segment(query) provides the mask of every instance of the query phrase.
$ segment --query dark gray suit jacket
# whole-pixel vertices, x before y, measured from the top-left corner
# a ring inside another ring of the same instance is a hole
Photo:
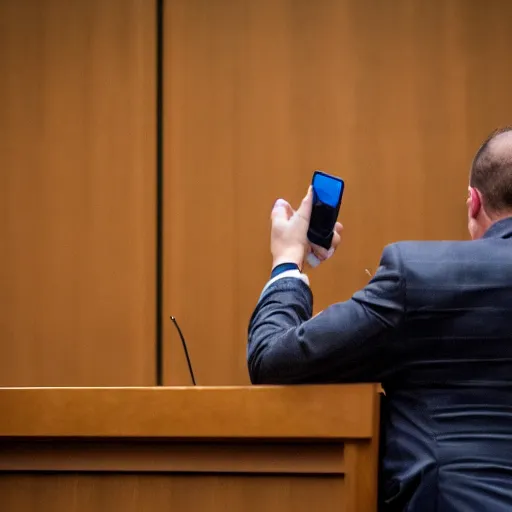
[[[512,217],[493,224],[482,240],[463,242],[402,242],[385,247],[378,271],[367,286],[347,301],[333,305],[311,319],[313,298],[309,287],[299,279],[290,277],[277,280],[264,290],[251,319],[249,328],[248,361],[252,383],[259,384],[381,382],[386,392],[382,413],[381,510],[487,512],[512,512]]]

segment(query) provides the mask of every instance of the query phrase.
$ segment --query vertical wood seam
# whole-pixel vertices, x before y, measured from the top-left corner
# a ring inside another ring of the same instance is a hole
[[[155,358],[156,386],[163,386],[163,11],[164,7],[163,0],[156,0],[156,113],[156,270],[155,274],[156,284],[156,321]]]

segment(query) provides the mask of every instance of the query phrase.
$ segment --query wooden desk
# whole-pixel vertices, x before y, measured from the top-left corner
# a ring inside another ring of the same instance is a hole
[[[0,388],[0,502],[2,512],[130,512],[189,511],[200,512],[347,511],[371,512],[376,509],[379,409],[378,386],[373,385],[201,388]]]

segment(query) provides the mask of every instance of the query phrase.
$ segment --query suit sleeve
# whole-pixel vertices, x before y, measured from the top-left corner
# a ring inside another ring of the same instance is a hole
[[[389,343],[404,318],[405,304],[405,285],[398,245],[390,245],[384,249],[378,270],[367,286],[353,295],[349,300],[332,305],[312,318],[313,299],[310,288],[301,280],[294,278],[284,278],[268,286],[262,295],[250,320],[247,354],[250,377],[253,384],[333,383],[338,382],[378,382],[392,369],[395,362]]]

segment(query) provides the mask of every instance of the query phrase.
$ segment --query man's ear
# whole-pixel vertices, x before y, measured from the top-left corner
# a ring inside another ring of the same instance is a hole
[[[468,187],[468,198],[469,216],[472,218],[476,218],[480,212],[482,207],[481,193],[477,189],[472,187]]]

